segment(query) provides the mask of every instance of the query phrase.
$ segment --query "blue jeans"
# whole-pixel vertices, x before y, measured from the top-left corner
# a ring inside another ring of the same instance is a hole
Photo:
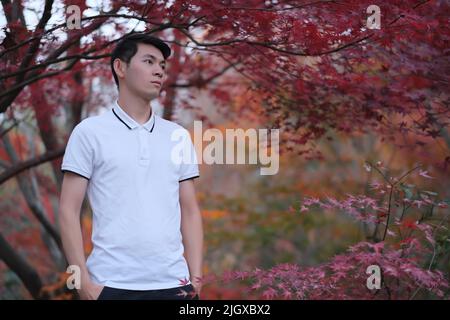
[[[120,289],[108,287],[105,286],[102,290],[97,300],[199,300],[199,296],[195,294],[195,290],[192,284],[187,285],[173,288],[166,289],[150,290],[136,290]]]

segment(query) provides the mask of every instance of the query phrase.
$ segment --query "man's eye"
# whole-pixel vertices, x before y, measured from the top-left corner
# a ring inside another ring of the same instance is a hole
[[[151,60],[145,60],[145,62],[147,62],[151,64],[153,64],[153,61]]]

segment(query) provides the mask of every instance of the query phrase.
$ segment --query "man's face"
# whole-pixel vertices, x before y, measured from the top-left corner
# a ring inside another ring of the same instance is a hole
[[[125,68],[123,81],[130,91],[143,98],[150,100],[159,96],[160,90],[166,79],[166,64],[162,52],[152,45],[139,43],[137,52],[131,59],[130,63]]]

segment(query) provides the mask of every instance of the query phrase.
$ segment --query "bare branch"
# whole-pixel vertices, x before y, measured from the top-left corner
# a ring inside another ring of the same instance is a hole
[[[58,158],[64,155],[65,147],[61,147],[63,148],[47,152],[39,156],[19,163],[7,169],[0,174],[0,185],[16,175],[28,169]]]
[[[200,79],[200,81],[196,82],[180,83],[176,83],[169,85],[169,87],[173,87],[184,88],[195,86],[202,86],[210,82],[224,74],[226,71],[230,69],[235,67],[239,63],[234,63],[228,65],[220,71],[216,73],[205,79]]]

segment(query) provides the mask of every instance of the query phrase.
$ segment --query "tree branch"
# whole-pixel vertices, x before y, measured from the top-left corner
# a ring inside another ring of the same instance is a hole
[[[37,166],[41,164],[58,158],[64,155],[65,147],[55,150],[47,152],[39,156],[19,163],[7,169],[0,174],[0,185],[21,172],[33,167]]]

